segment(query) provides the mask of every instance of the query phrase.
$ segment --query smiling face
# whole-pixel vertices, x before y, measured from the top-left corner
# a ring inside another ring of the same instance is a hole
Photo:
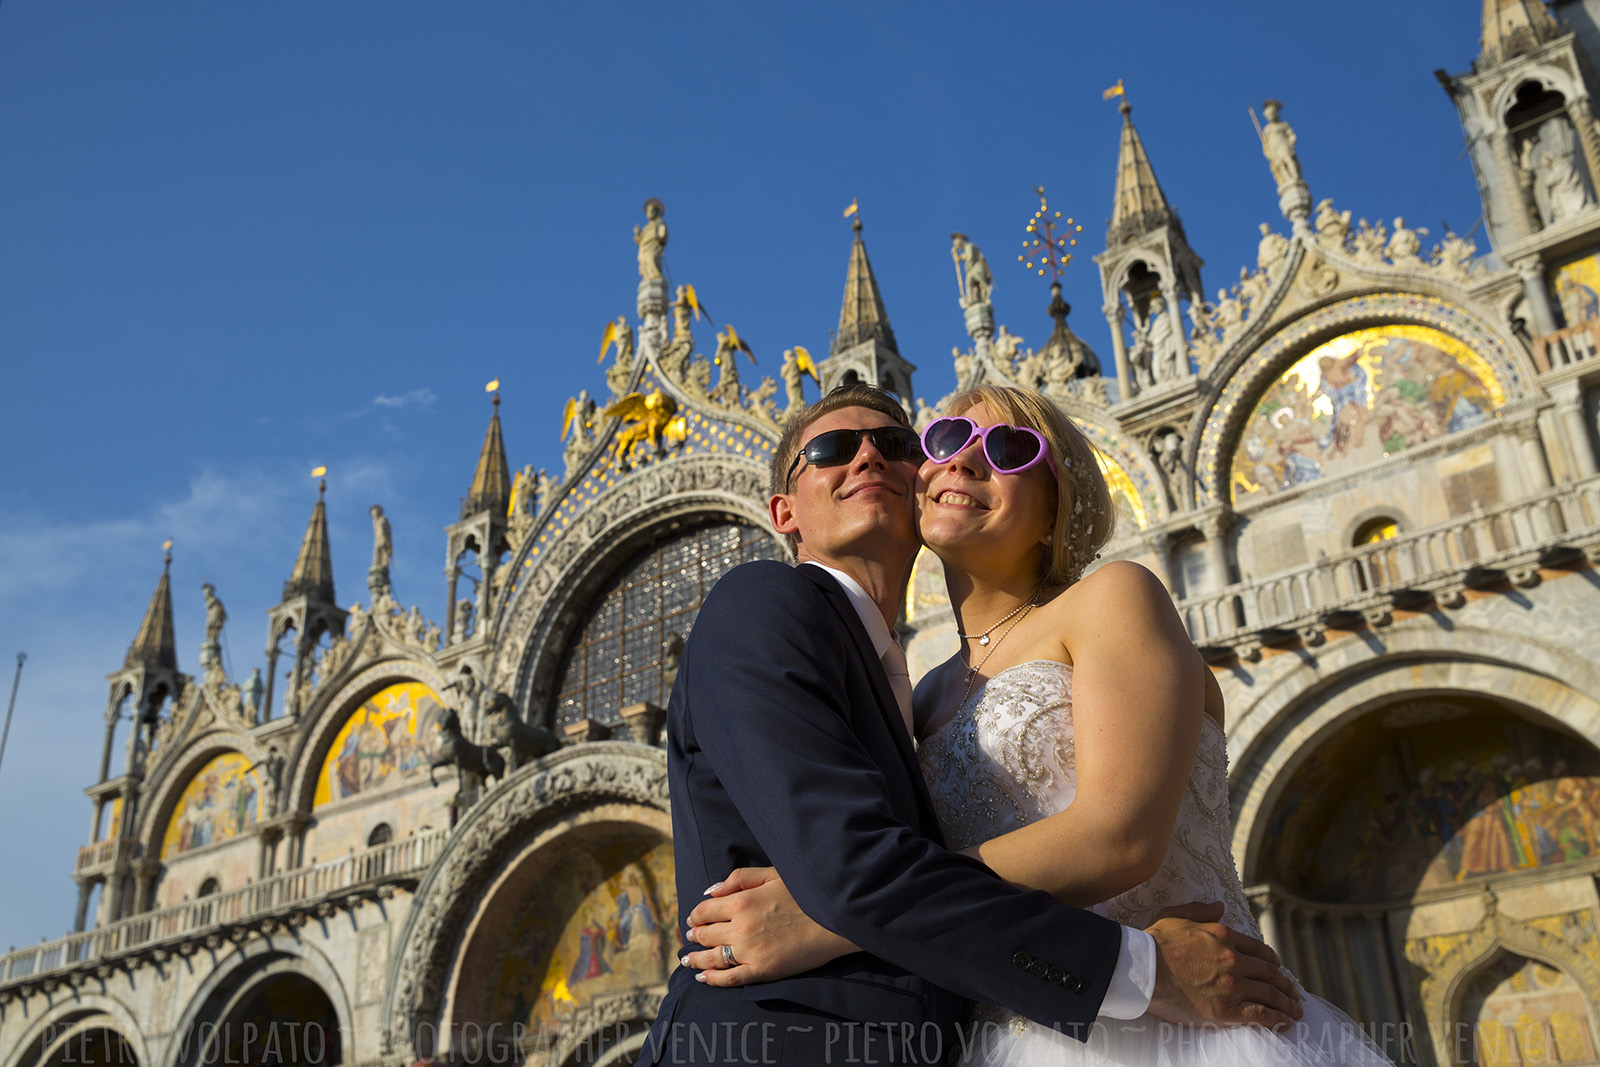
[[[788,492],[772,496],[770,505],[775,528],[781,533],[798,535],[798,556],[849,571],[850,567],[840,565],[855,556],[905,555],[908,561],[916,546],[913,503],[917,465],[914,461],[887,461],[868,438],[863,437],[849,463],[819,468],[802,459],[791,480]],[[839,429],[870,429],[902,425],[885,413],[862,407],[850,407],[828,412],[807,427],[801,439],[802,447],[820,434]]]
[[[1003,474],[993,471],[977,439],[944,463],[930,460],[921,467],[918,479],[919,528],[923,541],[948,564],[965,569],[1003,569],[1025,565],[1040,574],[1056,516],[1057,494],[1054,475],[1045,463],[1018,474]],[[1004,421],[981,403],[961,413],[983,428]]]

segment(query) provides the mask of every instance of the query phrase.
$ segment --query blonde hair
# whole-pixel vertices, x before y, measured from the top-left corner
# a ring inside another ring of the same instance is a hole
[[[958,415],[983,404],[994,418],[1038,431],[1048,442],[1059,473],[1050,551],[1041,554],[1041,580],[1048,586],[1074,583],[1086,567],[1095,560],[1114,532],[1115,516],[1109,489],[1089,440],[1049,398],[1034,390],[1006,386],[980,385],[955,395],[943,407],[942,415]]]

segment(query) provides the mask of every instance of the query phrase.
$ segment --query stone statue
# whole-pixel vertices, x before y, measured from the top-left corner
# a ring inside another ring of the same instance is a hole
[[[473,628],[473,618],[475,611],[475,604],[471,598],[463,597],[457,601],[454,624],[454,633],[452,640],[458,642],[466,639],[471,636]]]
[[[282,783],[282,776],[286,762],[276,745],[271,745],[263,758],[246,769],[245,773],[258,768],[262,769],[261,779],[267,802],[268,811],[276,811],[276,798]]]
[[[613,396],[620,396],[626,393],[634,369],[635,335],[632,327],[625,316],[619,316],[608,330],[608,335],[616,347],[616,355],[613,365],[606,372],[606,380],[611,389]]]
[[[1396,217],[1394,221],[1394,230],[1386,247],[1386,254],[1395,266],[1410,267],[1423,265],[1420,258],[1421,244],[1420,235],[1426,235],[1428,231],[1424,228],[1410,229],[1406,227],[1402,217]]]
[[[1024,340],[1022,336],[1011,333],[1005,324],[1001,324],[993,341],[995,360],[1006,367],[1013,363]]]
[[[915,428],[919,431],[927,426],[937,415],[937,411],[919,396],[916,400],[916,409],[914,423]]]
[[[461,698],[459,710],[464,717],[470,728],[478,719],[479,704],[482,693],[482,687],[475,676],[469,668],[463,668],[457,679],[444,687],[444,692],[457,689]]]
[[[1565,221],[1595,203],[1594,195],[1579,168],[1576,134],[1569,120],[1560,114],[1541,122],[1535,135],[1524,142],[1520,162],[1522,169],[1530,174],[1535,203],[1541,221],[1547,226]]]
[[[1272,231],[1268,223],[1261,223],[1258,228],[1262,236],[1258,248],[1257,266],[1262,272],[1271,273],[1282,265],[1289,252],[1289,243],[1288,239]]]
[[[769,376],[764,376],[757,387],[748,391],[746,398],[747,408],[759,417],[776,426],[778,422],[778,414],[776,403],[773,399],[778,387],[777,381]]]
[[[785,388],[787,403],[786,414],[799,412],[805,405],[803,386],[803,378],[809,376],[820,386],[820,379],[813,359],[807,349],[797,346],[796,348],[784,351],[780,372]]]
[[[1441,244],[1435,248],[1431,262],[1445,276],[1458,281],[1466,281],[1471,277],[1476,248],[1474,243],[1460,237],[1453,232],[1447,232]]]
[[[246,718],[252,722],[258,722],[260,715],[263,696],[265,687],[260,668],[256,666],[242,688],[243,706]]]
[[[993,284],[992,274],[982,251],[962,233],[952,233],[952,258],[956,261],[958,281],[961,291],[960,305],[964,308],[991,300]]]
[[[1251,273],[1241,266],[1239,279],[1236,290],[1242,303],[1249,308],[1253,318],[1264,312],[1265,299],[1271,290],[1271,280],[1265,272],[1259,271]]]
[[[371,567],[387,571],[391,563],[393,550],[391,525],[381,506],[375,504],[368,509],[373,525],[374,543]]]
[[[1219,288],[1210,325],[1220,332],[1220,343],[1225,346],[1235,336],[1243,322],[1243,309],[1239,301],[1233,297],[1224,289]]]
[[[1153,294],[1150,300],[1147,311],[1149,322],[1148,334],[1152,375],[1156,381],[1167,382],[1183,377],[1187,371],[1187,361],[1182,340],[1173,326],[1166,301],[1161,294]]]
[[[1361,219],[1358,228],[1353,237],[1353,255],[1356,260],[1364,264],[1376,266],[1384,264],[1384,252],[1387,246],[1388,236],[1386,229],[1381,220],[1375,225],[1369,224],[1366,219]]]
[[[674,633],[663,644],[662,668],[664,687],[669,693],[674,685],[685,646],[685,639],[682,633]]]
[[[1276,100],[1267,100],[1263,107],[1263,115],[1267,121],[1260,133],[1263,149],[1280,192],[1303,181],[1296,151],[1296,136],[1293,130],[1281,117],[1282,103]]]
[[[653,197],[646,200],[643,206],[648,220],[643,227],[635,225],[633,238],[638,248],[638,263],[641,280],[658,280],[664,277],[661,265],[662,256],[668,241],[668,231],[664,219],[664,204],[658,199]]]
[[[1351,211],[1340,212],[1334,209],[1332,198],[1325,198],[1316,205],[1315,228],[1319,242],[1325,246],[1344,250],[1350,231]]]
[[[965,390],[975,384],[978,366],[971,352],[962,352],[958,347],[952,347],[953,366],[955,371],[958,390]]]
[[[673,330],[671,339],[662,350],[660,358],[661,367],[668,376],[678,380],[682,379],[693,348],[692,321],[693,306],[688,298],[686,286],[681,285],[676,288],[675,297],[671,305],[673,321]]]
[[[586,390],[580,390],[578,396],[569,400],[563,426],[563,437],[567,442],[564,457],[566,464],[566,475],[570,478],[577,466],[587,454],[593,444],[589,428],[595,419],[597,405]]]
[[[711,396],[711,384],[712,366],[710,362],[702,357],[696,357],[689,364],[685,385],[692,394],[709,401]]]
[[[1154,386],[1155,382],[1152,364],[1152,350],[1149,324],[1135,321],[1132,327],[1132,341],[1127,352],[1131,375],[1129,394],[1134,395]]]
[[[206,606],[205,642],[207,646],[220,647],[220,637],[227,617],[224,605],[216,595],[215,588],[211,583],[204,583],[202,587]]]

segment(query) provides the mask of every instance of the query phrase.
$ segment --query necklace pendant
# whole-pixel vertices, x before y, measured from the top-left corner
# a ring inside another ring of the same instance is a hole
[[[978,641],[981,646],[986,646],[990,643],[990,639],[987,634],[979,636]]]

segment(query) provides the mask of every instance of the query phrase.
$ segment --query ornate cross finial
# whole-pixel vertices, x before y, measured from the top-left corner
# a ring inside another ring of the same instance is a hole
[[[1058,285],[1060,276],[1073,257],[1069,249],[1077,244],[1077,235],[1084,228],[1070,217],[1058,224],[1063,215],[1060,211],[1050,212],[1044,189],[1041,185],[1034,190],[1041,200],[1041,206],[1027,223],[1026,232],[1030,236],[1023,239],[1024,253],[1017,257],[1029,269],[1036,269],[1039,276],[1050,274],[1052,285]]]

